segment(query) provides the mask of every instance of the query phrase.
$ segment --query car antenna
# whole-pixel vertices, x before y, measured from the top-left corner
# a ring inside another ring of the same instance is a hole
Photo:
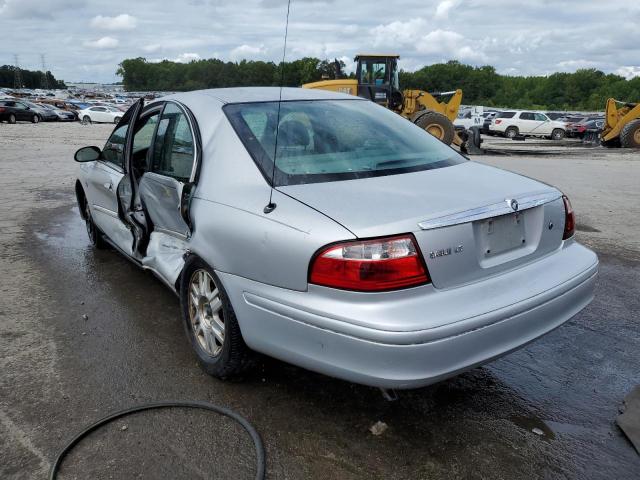
[[[281,72],[279,96],[276,123],[276,130],[272,171],[271,180],[271,186],[269,202],[264,208],[264,213],[267,214],[271,213],[277,206],[273,201],[273,193],[275,180],[277,153],[278,139],[280,119],[282,96],[282,92],[284,84],[285,74],[284,76],[288,29],[291,0],[288,0],[287,7],[284,41],[283,53],[281,67]]]

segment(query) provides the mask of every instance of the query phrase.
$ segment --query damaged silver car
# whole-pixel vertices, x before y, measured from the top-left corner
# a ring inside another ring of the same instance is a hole
[[[371,102],[351,96],[318,90],[265,88],[234,88],[182,93],[133,106],[121,120],[103,148],[86,147],[75,153],[80,169],[75,191],[91,242],[98,248],[110,245],[143,268],[151,271],[179,295],[186,334],[205,371],[222,378],[244,370],[254,350],[318,372],[355,382],[387,388],[411,388],[433,383],[513,351],[568,321],[591,301],[598,267],[597,255],[574,240],[575,217],[568,199],[555,188],[521,176],[470,161],[403,118]]]

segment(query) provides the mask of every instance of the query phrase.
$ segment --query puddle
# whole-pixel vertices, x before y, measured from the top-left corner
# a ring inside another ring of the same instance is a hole
[[[555,439],[555,434],[551,428],[543,421],[536,417],[512,416],[509,418],[513,423],[519,427],[524,429],[533,434],[549,440]]]
[[[582,224],[578,223],[577,225],[576,223],[576,230],[584,232],[589,232],[596,233],[601,232],[600,230],[596,228],[586,224]]]

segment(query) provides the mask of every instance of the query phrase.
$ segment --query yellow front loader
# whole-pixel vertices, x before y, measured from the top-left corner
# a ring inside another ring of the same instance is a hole
[[[604,146],[620,146],[628,148],[640,148],[640,103],[637,104],[620,102],[610,97],[607,102],[604,127],[601,133],[601,141]]]
[[[398,63],[399,55],[361,54],[354,57],[357,64],[356,79],[347,79],[325,80],[302,85],[303,88],[330,90],[363,97],[382,105],[400,114],[447,144],[461,145],[462,141],[456,133],[453,122],[457,116],[462,99],[462,91],[458,89],[454,91],[438,93],[431,93],[420,90],[399,90]],[[441,102],[436,99],[448,96],[450,100]]]

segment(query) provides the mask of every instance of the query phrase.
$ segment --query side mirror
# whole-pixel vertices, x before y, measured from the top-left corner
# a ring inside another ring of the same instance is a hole
[[[89,147],[84,147],[77,150],[74,156],[74,160],[77,162],[86,162],[95,161],[99,159],[101,155],[101,149],[95,146],[87,146]]]

